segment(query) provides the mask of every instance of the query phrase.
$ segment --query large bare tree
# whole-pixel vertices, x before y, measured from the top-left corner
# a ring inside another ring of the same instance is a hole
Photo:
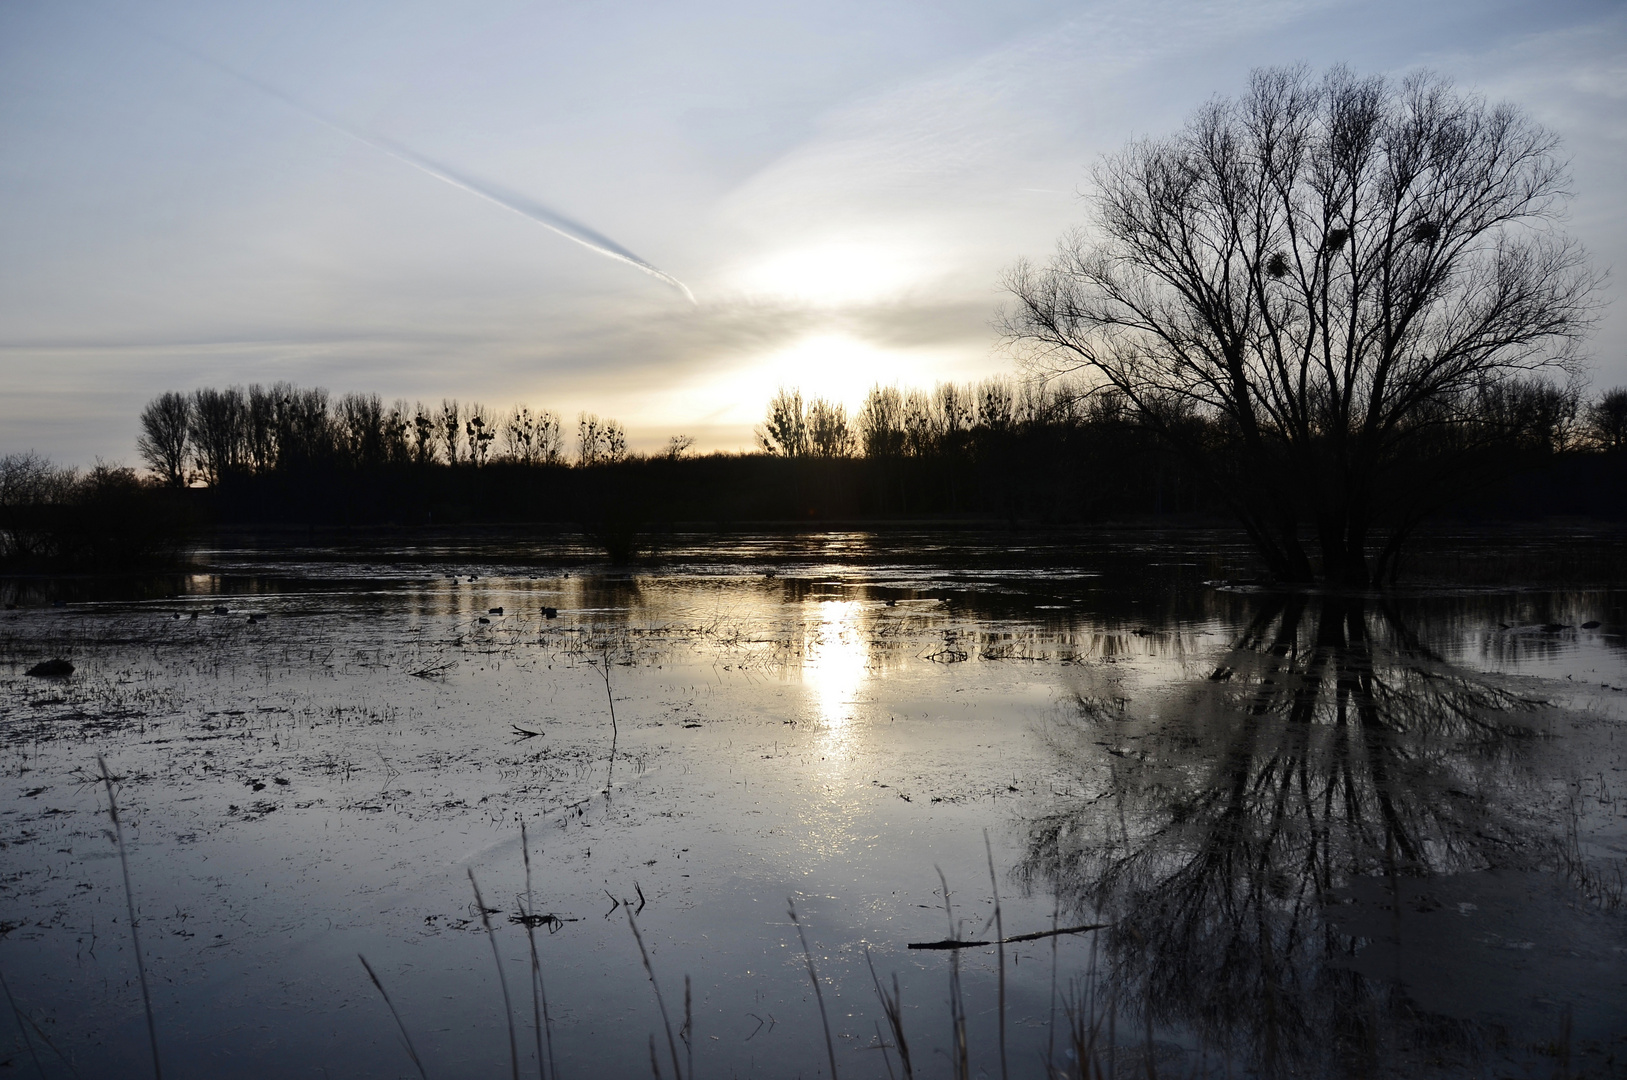
[[[184,487],[186,483],[192,408],[191,398],[183,393],[171,391],[161,394],[147,403],[140,416],[141,432],[137,440],[137,449],[152,471],[172,487]]]
[[[1402,534],[1432,500],[1419,494],[1420,470],[1406,464],[1442,425],[1462,424],[1484,388],[1531,371],[1576,374],[1579,342],[1589,327],[1594,281],[1580,246],[1557,228],[1569,190],[1557,139],[1512,105],[1492,105],[1426,73],[1395,82],[1336,68],[1320,76],[1300,67],[1256,71],[1244,95],[1207,104],[1173,137],[1135,142],[1102,163],[1094,173],[1091,226],[1068,234],[1048,267],[1019,264],[1007,276],[1015,300],[1005,328],[1030,365],[1045,375],[1082,372],[1128,399],[1145,418],[1210,469],[1276,576],[1367,586]],[[1314,561],[1300,534],[1314,532],[1321,559]],[[1406,507],[1390,496],[1409,490]]]

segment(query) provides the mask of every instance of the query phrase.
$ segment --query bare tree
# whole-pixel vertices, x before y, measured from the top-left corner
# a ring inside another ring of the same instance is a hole
[[[378,394],[348,393],[339,398],[335,410],[335,431],[344,460],[353,467],[371,467],[381,464],[385,457],[385,431],[387,414]]]
[[[929,455],[936,450],[942,430],[941,417],[937,415],[934,396],[916,388],[904,393],[902,418],[905,450],[912,456],[921,457]]]
[[[411,439],[412,460],[419,465],[433,464],[436,460],[438,449],[438,425],[436,415],[432,409],[420,402],[414,404],[409,431]]]
[[[1586,416],[1588,433],[1593,443],[1602,449],[1613,450],[1627,447],[1627,387],[1619,387],[1606,392],[1588,407]]]
[[[978,384],[976,391],[977,424],[990,431],[1004,433],[1014,425],[1016,394],[1009,380],[995,377]]]
[[[323,388],[301,389],[288,382],[280,382],[271,389],[277,408],[276,428],[277,462],[279,468],[305,468],[328,461],[334,453],[336,440],[334,420],[329,410],[329,393]]]
[[[869,392],[857,418],[859,441],[865,455],[869,457],[890,457],[902,454],[904,447],[904,398],[896,386],[886,387],[876,385]]]
[[[247,458],[247,427],[248,413],[246,397],[239,387],[229,387],[224,390],[201,388],[192,393],[189,421],[189,441],[199,473],[206,484],[217,486],[226,476],[242,471]]]
[[[696,440],[692,436],[680,434],[671,436],[661,456],[674,461],[682,459],[694,445]]]
[[[246,452],[250,468],[257,473],[268,473],[276,467],[279,453],[277,436],[278,396],[279,387],[266,388],[259,384],[251,384],[247,392]]]
[[[806,426],[808,451],[815,456],[828,458],[851,457],[856,447],[856,437],[848,421],[845,408],[841,403],[834,403],[822,398],[815,398],[810,402],[806,416]]]
[[[625,430],[617,421],[585,412],[579,415],[578,428],[578,462],[583,467],[604,464],[611,464],[625,459],[627,455],[627,438]]]
[[[1430,75],[1360,78],[1340,66],[1317,78],[1303,68],[1258,70],[1243,97],[1212,101],[1170,138],[1138,142],[1106,160],[1094,173],[1093,230],[1069,233],[1048,268],[1017,265],[1006,281],[1017,302],[1006,318],[1008,337],[1043,375],[1080,371],[1120,393],[1151,424],[1171,402],[1214,422],[1165,433],[1214,474],[1272,571],[1280,578],[1364,585],[1375,577],[1367,550],[1376,530],[1404,536],[1414,511],[1385,502],[1388,478],[1404,472],[1413,437],[1428,426],[1457,420],[1479,385],[1545,369],[1574,373],[1577,345],[1591,323],[1594,277],[1579,246],[1556,230],[1569,185],[1556,138],[1511,105],[1491,105]],[[1314,529],[1322,560],[1315,568],[1298,534],[1303,523]],[[1218,448],[1190,435],[1219,431]]]
[[[186,485],[191,413],[191,402],[187,395],[174,391],[161,394],[146,405],[140,416],[141,433],[137,440],[137,450],[153,472],[171,486],[182,487]]]
[[[412,432],[412,409],[404,399],[396,399],[385,416],[383,436],[385,460],[394,465],[409,464],[414,458],[414,442]]]
[[[563,431],[560,417],[550,410],[543,409],[533,412],[527,405],[517,405],[503,423],[501,432],[506,458],[520,464],[554,465],[561,464],[564,458]]]
[[[440,448],[448,465],[457,465],[462,458],[463,430],[460,406],[456,399],[443,399],[438,421],[438,432]]]
[[[808,423],[805,406],[800,391],[781,387],[770,402],[765,422],[754,433],[759,447],[767,454],[788,457],[804,457],[808,452]]]
[[[498,436],[497,425],[490,411],[484,406],[478,403],[472,403],[466,411],[465,431],[467,439],[469,460],[477,466],[484,465],[488,457],[492,444]]]
[[[537,419],[527,405],[516,405],[502,425],[504,456],[511,461],[521,464],[534,464],[536,459]]]

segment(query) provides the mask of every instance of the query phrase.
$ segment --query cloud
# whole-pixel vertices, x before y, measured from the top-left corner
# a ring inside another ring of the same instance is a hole
[[[1019,257],[1042,259],[1084,214],[1076,195],[1095,159],[1138,135],[1170,130],[1211,94],[1236,92],[1254,65],[1298,61],[1398,72],[1425,63],[1525,106],[1565,135],[1579,182],[1572,229],[1609,266],[1627,254],[1622,194],[1624,14],[1617,5],[1580,0],[1548,6],[1339,0],[973,5],[950,17],[892,4],[772,9],[714,0],[682,14],[633,4],[634,25],[612,34],[598,8],[550,13],[485,6],[452,15],[362,6],[298,6],[273,18],[244,9],[155,6],[142,15],[348,121],[344,136],[202,67],[43,6],[28,19],[0,14],[0,359],[15,393],[0,403],[0,431],[70,460],[129,455],[139,405],[161,389],[282,378],[410,398],[469,397],[615,415],[651,437],[707,426],[717,445],[744,445],[774,380],[813,370],[823,391],[855,399],[877,377],[919,383],[1011,370],[992,328],[1002,270]],[[698,305],[677,304],[618,263],[515,227],[511,211],[541,190],[574,212],[562,228],[674,274],[696,290]],[[1627,382],[1627,315],[1608,311],[1598,340],[1602,384]],[[449,183],[487,189],[478,201],[447,190]],[[638,238],[636,256],[608,238]]]

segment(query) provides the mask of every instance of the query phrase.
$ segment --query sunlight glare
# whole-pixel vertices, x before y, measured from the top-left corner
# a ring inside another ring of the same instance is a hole
[[[811,689],[820,720],[831,732],[843,728],[851,718],[851,706],[868,677],[869,652],[864,630],[859,620],[860,603],[830,600],[809,605],[812,610],[805,624],[808,645],[802,664],[802,681]]]
[[[800,390],[805,401],[819,396],[845,405],[851,419],[875,384],[914,385],[931,381],[931,372],[946,361],[919,353],[881,347],[841,332],[807,335],[786,347],[690,387],[671,399],[671,408],[706,417],[708,422],[760,423],[766,405],[780,387]]]
[[[903,246],[866,242],[832,241],[781,251],[741,268],[734,276],[742,292],[788,298],[819,305],[837,305],[880,301],[905,291],[922,277],[929,263],[922,253]]]

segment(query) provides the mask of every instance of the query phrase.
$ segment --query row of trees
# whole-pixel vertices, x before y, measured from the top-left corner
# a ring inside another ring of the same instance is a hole
[[[567,453],[564,425],[556,412],[519,405],[501,416],[483,406],[444,399],[438,408],[398,401],[387,408],[378,395],[354,393],[333,397],[324,389],[281,384],[161,393],[142,409],[137,450],[154,475],[171,486],[218,486],[225,478],[317,469],[352,469],[394,465],[485,465],[493,462],[545,466],[614,464],[630,457],[626,430],[616,421],[585,412],[578,417],[573,454]],[[922,458],[967,451],[980,439],[1124,419],[1122,398],[1089,394],[1067,381],[1016,380],[998,377],[973,384],[941,383],[930,389],[875,386],[851,419],[843,405],[782,388],[771,401],[755,439],[762,452],[783,458]],[[680,458],[694,446],[690,436],[674,436],[660,456]]]
[[[567,465],[565,426],[557,412],[520,405],[501,415],[478,403],[463,405],[451,398],[436,407],[400,401],[386,407],[378,395],[353,393],[333,398],[326,390],[279,383],[269,386],[201,388],[188,393],[169,391],[151,400],[141,412],[137,450],[152,472],[170,486],[183,487],[197,480],[212,488],[228,477],[335,468],[370,468],[387,465],[484,464],[496,457],[526,465]],[[577,421],[576,462],[582,465],[613,463],[628,456],[626,430],[616,421],[583,412]]]
[[[555,412],[519,405],[499,417],[482,405],[446,400],[437,409],[397,402],[386,409],[377,395],[348,394],[332,399],[326,390],[279,385],[161,393],[143,409],[138,449],[154,474],[173,487],[197,480],[212,487],[226,477],[318,468],[437,464],[606,465],[629,458],[626,432],[618,422],[584,412],[578,417],[574,458],[566,452],[563,424]],[[1225,423],[1178,396],[1156,400],[1156,411],[1113,386],[1092,385],[1070,378],[1047,380],[994,377],[975,383],[942,382],[929,389],[875,386],[851,419],[842,404],[783,387],[774,396],[754,437],[761,452],[783,458],[925,458],[976,453],[991,443],[1041,431],[1055,433],[1131,425],[1162,433],[1177,430],[1212,447],[1226,438]],[[1627,447],[1627,388],[1616,388],[1588,401],[1579,390],[1529,377],[1473,384],[1451,402],[1460,437],[1471,427],[1474,441],[1550,453]],[[677,435],[660,456],[676,459],[692,448],[693,439]]]
[[[765,421],[755,432],[758,447],[768,454],[792,458],[893,457],[927,457],[966,450],[980,438],[1004,437],[1041,428],[1071,428],[1083,424],[1122,419],[1122,397],[1089,394],[1086,387],[1069,380],[1019,380],[996,376],[976,383],[941,382],[930,389],[875,385],[851,420],[842,404],[815,397],[804,401],[800,390],[781,388],[769,404]]]
[[[799,390],[781,388],[770,403],[764,423],[755,432],[757,444],[764,453],[791,458],[926,457],[967,450],[983,440],[1041,428],[1064,428],[1131,423],[1158,430],[1178,425],[1213,442],[1224,426],[1183,398],[1159,399],[1156,416],[1143,414],[1131,397],[1112,385],[1093,385],[1070,378],[1047,381],[994,377],[974,384],[939,383],[930,390],[876,386],[851,422],[842,404],[815,397],[805,401]],[[1563,386],[1536,378],[1513,378],[1500,381],[1484,380],[1466,388],[1449,403],[1460,436],[1472,429],[1472,441],[1551,454],[1627,448],[1627,387],[1612,389],[1588,400],[1576,385]]]

